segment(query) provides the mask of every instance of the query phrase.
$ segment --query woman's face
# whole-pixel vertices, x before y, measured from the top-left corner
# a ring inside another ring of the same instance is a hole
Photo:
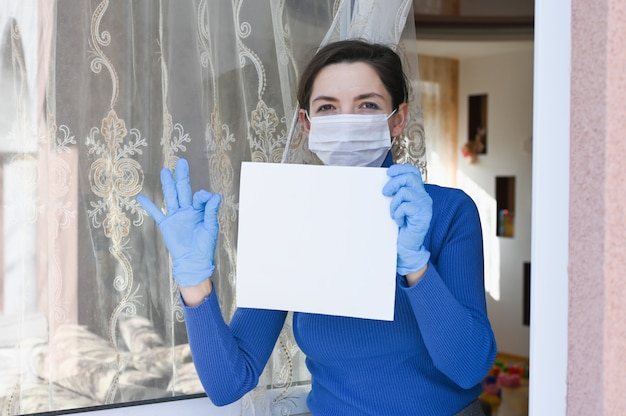
[[[391,97],[375,70],[368,64],[361,62],[341,63],[329,65],[322,69],[314,80],[309,107],[309,118],[339,114],[390,114],[393,110]],[[408,106],[403,102],[398,110],[388,121],[392,138],[399,135],[404,127]],[[300,109],[300,120],[308,134],[310,125],[305,115],[305,109]]]

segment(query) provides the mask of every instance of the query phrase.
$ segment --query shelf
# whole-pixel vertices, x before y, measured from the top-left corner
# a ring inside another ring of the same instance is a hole
[[[414,17],[416,26],[416,34],[418,39],[465,40],[525,40],[532,39],[534,35],[534,16],[469,16],[447,15],[429,15],[416,13]]]

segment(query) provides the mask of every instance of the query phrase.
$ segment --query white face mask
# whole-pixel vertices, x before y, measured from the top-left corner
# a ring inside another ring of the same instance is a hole
[[[309,149],[316,154],[325,165],[340,166],[357,166],[380,167],[385,159],[391,147],[391,141],[390,132],[387,120],[394,114],[396,110],[388,115],[384,114],[365,115],[361,114],[341,114],[309,118],[308,113],[306,115],[311,124],[309,135]]]

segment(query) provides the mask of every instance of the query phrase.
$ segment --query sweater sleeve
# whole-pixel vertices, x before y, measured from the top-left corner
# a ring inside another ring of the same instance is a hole
[[[478,212],[474,203],[464,192],[454,190],[434,208],[438,210],[437,219],[431,223],[430,240],[431,260],[423,277],[412,287],[407,287],[404,279],[400,282],[409,298],[424,341],[434,365],[462,388],[469,388],[481,382],[492,366],[496,353],[496,343],[487,314],[484,286],[484,263],[482,233]]]
[[[283,311],[278,311],[242,308],[236,310],[228,326],[224,320],[215,293],[212,293],[204,302],[195,307],[183,307],[189,343],[195,367],[205,391],[214,404],[220,406],[235,402],[257,386],[261,374],[272,352],[277,339],[282,329],[287,313]]]

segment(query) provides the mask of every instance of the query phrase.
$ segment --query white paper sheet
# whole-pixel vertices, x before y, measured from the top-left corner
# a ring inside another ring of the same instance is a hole
[[[294,311],[384,320],[393,320],[395,288],[397,226],[389,214],[389,198],[382,195],[382,189],[387,180],[386,169],[244,162],[241,169],[236,290],[237,306],[244,307]]]

